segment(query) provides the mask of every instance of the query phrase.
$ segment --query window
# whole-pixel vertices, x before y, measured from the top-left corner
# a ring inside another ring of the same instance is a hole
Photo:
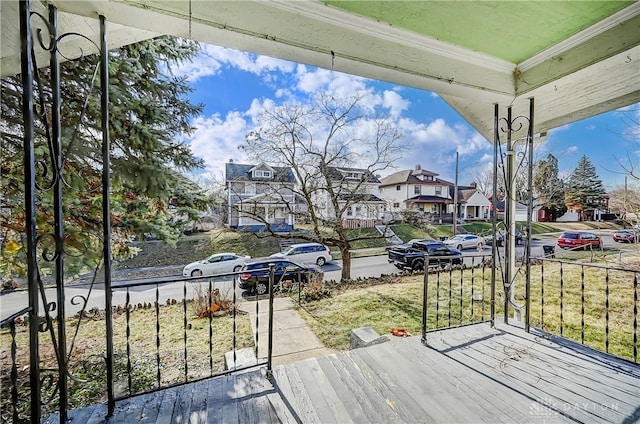
[[[348,207],[347,212],[347,216],[352,216],[353,214],[352,208],[350,207]]]
[[[414,186],[414,194],[419,195],[421,194],[421,187],[419,185],[415,185],[417,186]]]
[[[254,173],[254,177],[261,178],[271,178],[272,176],[272,175],[271,171],[255,170]]]
[[[436,185],[435,190],[436,195],[442,195],[442,188],[441,186],[437,186]]]
[[[399,185],[396,186],[396,191],[400,191],[401,190],[401,186]]]
[[[393,207],[395,208],[399,208],[400,207],[400,203],[393,203]]]

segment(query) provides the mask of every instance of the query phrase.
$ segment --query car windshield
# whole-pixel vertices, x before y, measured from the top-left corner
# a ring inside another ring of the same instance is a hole
[[[456,241],[465,239],[461,236],[455,236],[450,239],[451,240],[453,241],[454,240]]]
[[[561,236],[561,238],[570,239],[578,239],[578,234],[576,233],[563,233]]]

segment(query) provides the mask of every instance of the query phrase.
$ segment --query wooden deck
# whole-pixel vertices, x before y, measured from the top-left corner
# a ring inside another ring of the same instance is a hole
[[[264,369],[218,378],[129,399],[118,403],[115,416],[105,422],[106,407],[102,405],[72,411],[73,423],[401,423],[532,423],[597,422],[640,423],[640,367],[570,343],[552,341],[540,335],[525,333],[522,329],[501,325],[492,330],[486,323],[428,334],[430,349],[421,345],[419,337],[394,338],[389,342],[362,349],[313,358],[274,368],[274,378],[272,383],[264,377]],[[57,422],[56,416],[49,418],[48,423]]]

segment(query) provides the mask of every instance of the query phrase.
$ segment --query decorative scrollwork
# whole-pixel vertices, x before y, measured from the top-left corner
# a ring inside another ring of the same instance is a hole
[[[36,239],[36,246],[39,246],[41,249],[41,255],[43,259],[47,262],[53,262],[59,257],[59,253],[57,247],[58,242],[58,238],[54,233],[49,232],[39,235]],[[53,240],[47,243],[47,239]]]

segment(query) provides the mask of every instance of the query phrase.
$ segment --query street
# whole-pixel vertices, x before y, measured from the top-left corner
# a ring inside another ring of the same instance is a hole
[[[208,288],[209,279],[196,280],[186,283],[177,276],[142,279],[135,280],[139,285],[129,288],[130,304],[151,303],[156,302],[156,283],[159,282],[158,299],[161,304],[173,299],[181,301],[185,290],[188,298],[193,298],[195,293],[201,286],[203,291]],[[95,284],[90,293],[87,285],[69,286],[65,287],[65,316],[75,315],[83,306],[85,297],[89,294],[86,310],[94,308],[98,310],[104,309],[105,301],[104,284]],[[351,264],[351,278],[378,277],[383,274],[391,274],[400,272],[394,266],[388,263],[386,255],[353,258]],[[7,317],[27,306],[28,302],[28,294],[25,289],[0,295],[0,317]],[[325,281],[340,281],[342,264],[339,260],[327,264],[323,267]],[[231,298],[233,291],[233,281],[231,277],[216,278],[211,285],[219,289],[222,296]],[[613,241],[610,233],[600,232],[605,249],[616,248],[623,250],[638,250],[637,244],[621,244]],[[556,237],[536,237],[532,242],[532,256],[543,256],[543,245],[555,245]],[[123,285],[124,281],[114,282],[113,295],[113,306],[125,305],[127,290]],[[481,252],[473,249],[463,251],[465,265],[471,266],[473,262],[477,264],[480,259],[475,256],[492,254],[489,246]],[[55,301],[55,288],[49,288],[45,290],[48,302]],[[516,246],[516,256],[521,256],[525,253],[523,244]],[[239,298],[242,294],[242,290],[237,288],[236,294]],[[563,250],[556,246],[556,256]],[[504,255],[504,248],[499,248],[500,255]],[[40,312],[43,308],[41,299]]]

